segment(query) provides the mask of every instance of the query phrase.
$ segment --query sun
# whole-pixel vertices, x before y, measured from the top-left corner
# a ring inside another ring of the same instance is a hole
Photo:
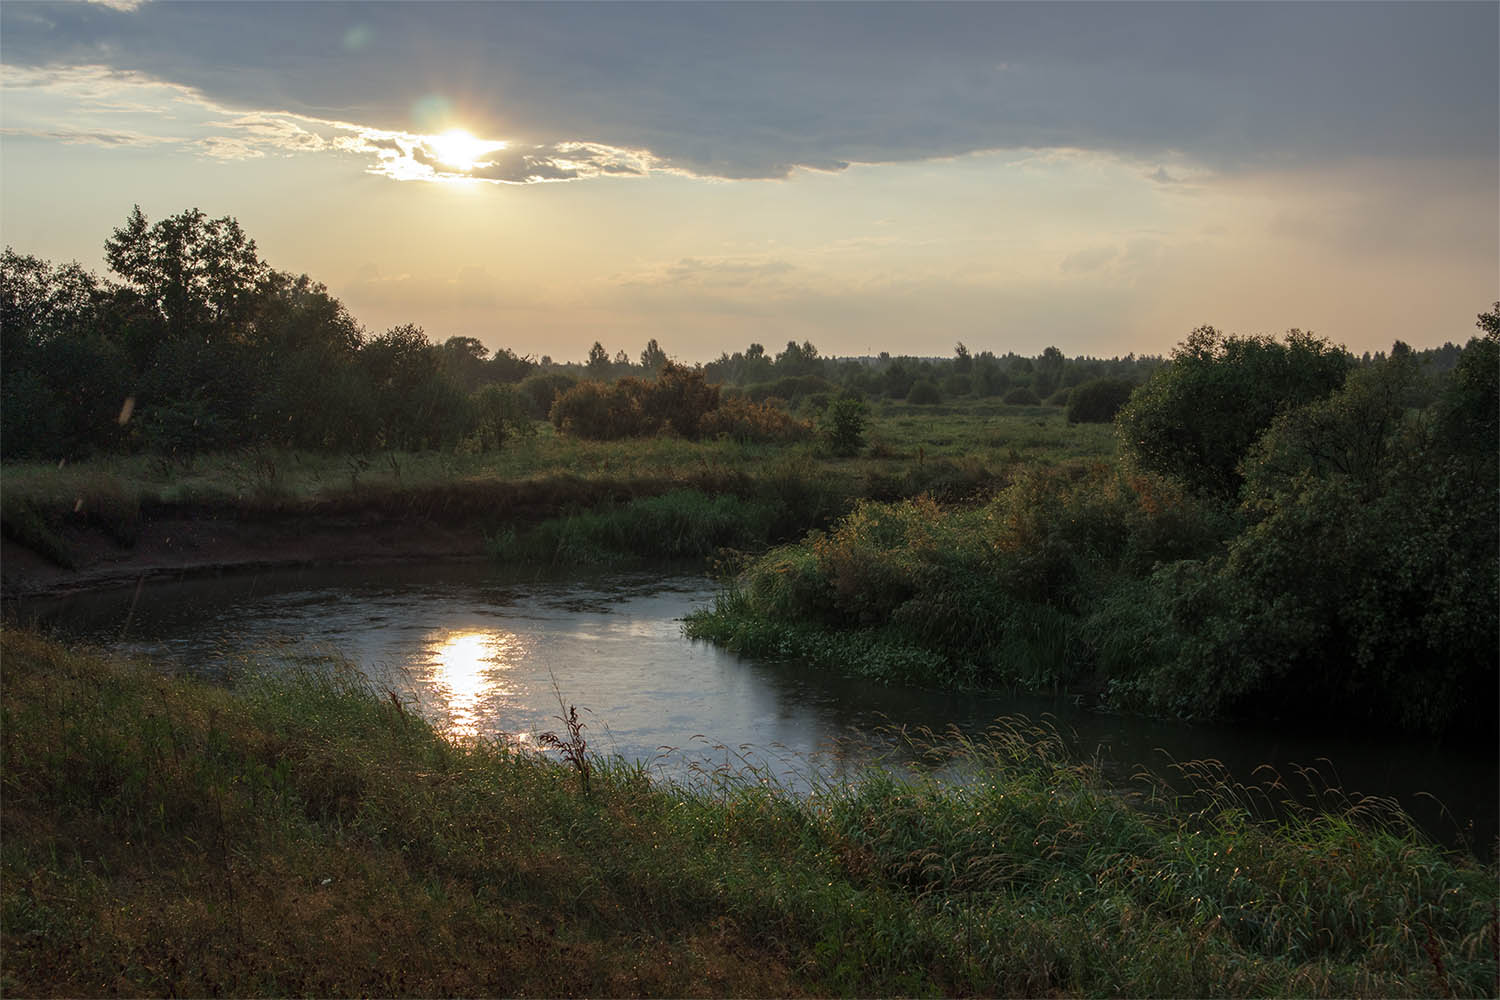
[[[487,153],[503,148],[506,143],[479,139],[464,129],[453,129],[441,135],[425,137],[424,142],[439,160],[448,165],[464,171],[472,170]]]

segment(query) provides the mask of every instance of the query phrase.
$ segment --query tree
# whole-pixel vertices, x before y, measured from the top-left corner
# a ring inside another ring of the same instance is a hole
[[[660,348],[656,339],[651,338],[640,355],[641,366],[649,372],[658,372],[669,362],[666,353]]]
[[[967,347],[962,342],[958,342],[955,347],[955,358],[953,368],[955,374],[964,375],[972,372],[974,362]]]
[[[856,395],[842,394],[831,402],[822,416],[822,428],[834,453],[841,456],[854,456],[863,448],[867,408],[863,399]]]
[[[601,343],[596,340],[589,350],[585,367],[590,376],[596,378],[604,378],[609,374],[610,362],[608,353]]]
[[[258,290],[270,270],[258,256],[255,244],[232,217],[210,219],[196,207],[151,225],[136,205],[124,226],[115,230],[104,246],[107,263],[157,313],[169,338],[180,339],[192,334],[209,340],[241,337],[254,312]]]
[[[1110,423],[1128,400],[1135,385],[1126,379],[1105,377],[1082,383],[1073,389],[1068,401],[1066,414],[1068,423]]]
[[[1170,363],[1157,370],[1133,395],[1117,417],[1117,425],[1126,454],[1142,469],[1178,478],[1196,491],[1226,499],[1237,498],[1241,482],[1238,464],[1280,411],[1322,398],[1342,385],[1353,361],[1346,353],[1325,340],[1293,329],[1282,342],[1267,336],[1227,336],[1211,327],[1200,327],[1174,351]]]
[[[472,392],[484,383],[489,352],[482,342],[472,337],[454,336],[444,342],[440,349],[441,365],[443,371],[453,382],[466,392]]]
[[[1049,346],[1037,360],[1032,387],[1039,397],[1046,398],[1056,390],[1061,380],[1066,360],[1061,351],[1054,346]]]

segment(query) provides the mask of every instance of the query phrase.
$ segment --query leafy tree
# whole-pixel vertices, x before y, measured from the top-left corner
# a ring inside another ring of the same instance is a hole
[[[448,338],[440,348],[441,370],[455,385],[467,392],[474,392],[486,379],[489,351],[478,338],[456,336]]]
[[[668,428],[683,438],[696,439],[704,416],[719,405],[720,393],[718,387],[706,385],[702,372],[668,361],[656,381],[643,384],[640,408],[649,424],[655,424],[656,429]]]
[[[965,375],[972,373],[974,362],[968,349],[960,340],[955,347],[955,357],[953,365],[954,374]]]
[[[511,348],[498,348],[486,366],[485,378],[489,381],[509,384],[518,383],[530,376],[538,367],[537,362],[529,356],[517,356]]]
[[[1123,446],[1141,469],[1177,477],[1196,490],[1232,500],[1240,488],[1239,462],[1280,411],[1321,398],[1341,386],[1352,364],[1348,354],[1324,340],[1293,329],[1282,342],[1266,336],[1226,336],[1209,326],[1196,329],[1175,351],[1170,362],[1137,389],[1116,418]]]
[[[528,415],[528,404],[517,388],[507,385],[488,384],[477,390],[472,399],[477,438],[481,447],[499,449],[509,441],[532,434],[534,429]]]
[[[656,339],[652,337],[640,355],[641,366],[649,372],[660,372],[668,362],[667,354],[660,348]]]
[[[1125,379],[1106,377],[1085,382],[1075,387],[1068,398],[1066,415],[1069,423],[1110,423],[1128,400],[1134,388],[1134,384]]]
[[[1396,349],[1388,359],[1351,374],[1342,389],[1278,416],[1244,461],[1247,528],[1230,542],[1223,558],[1164,569],[1153,578],[1163,618],[1179,636],[1153,680],[1159,705],[1209,715],[1227,709],[1333,718],[1493,740],[1497,674],[1494,656],[1500,637],[1495,610],[1500,597],[1500,461],[1493,438],[1480,443],[1455,430],[1448,415],[1467,409],[1476,419],[1493,421],[1500,397],[1463,399],[1463,390],[1453,385],[1432,412],[1417,413],[1404,406],[1405,389],[1422,377],[1409,351]],[[1494,372],[1494,340],[1473,340],[1459,365]]]
[[[943,399],[942,394],[935,382],[930,379],[924,378],[914,382],[906,396],[907,402],[919,405],[932,405],[941,403]]]
[[[360,351],[359,360],[372,386],[382,443],[385,447],[414,450],[456,442],[464,433],[469,423],[467,399],[459,389],[442,375],[439,350],[429,342],[421,328],[413,324],[402,324],[367,342]]]
[[[867,415],[867,407],[864,400],[856,395],[842,394],[830,402],[822,416],[822,428],[834,453],[841,456],[852,456],[858,454],[864,443],[864,433]]]
[[[540,372],[527,376],[519,385],[519,391],[527,403],[532,418],[542,420],[548,419],[554,403],[558,397],[578,384],[578,379],[571,375],[560,372]]]
[[[775,358],[775,368],[778,375],[787,376],[820,374],[822,370],[821,359],[817,348],[808,340],[799,345],[794,341],[788,341],[786,349]]]
[[[1038,359],[1034,366],[1034,375],[1032,387],[1039,397],[1049,397],[1060,384],[1066,360],[1061,351],[1054,346],[1049,346]]]
[[[150,225],[137,205],[123,226],[115,230],[105,246],[107,264],[157,313],[168,337],[178,340],[191,334],[210,339],[241,337],[254,312],[258,288],[270,271],[258,256],[255,244],[232,217],[210,219],[196,207]]]
[[[608,353],[601,343],[596,340],[589,350],[585,367],[591,378],[603,378],[608,376],[610,368],[610,362]]]

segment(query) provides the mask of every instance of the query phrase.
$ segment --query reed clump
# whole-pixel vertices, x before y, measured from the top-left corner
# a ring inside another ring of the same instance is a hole
[[[30,632],[0,633],[4,664],[0,835],[0,984],[8,995],[190,994],[577,995],[1019,994],[1184,996],[1294,994],[1362,996],[1491,995],[1495,989],[1496,870],[1432,846],[1395,815],[1364,808],[1270,820],[1254,815],[1254,799],[1209,768],[1191,792],[1151,786],[1137,802],[1070,757],[1057,734],[1013,722],[978,740],[916,734],[911,748],[934,768],[926,779],[881,772],[801,798],[752,773],[698,785],[653,782],[642,765],[591,756],[588,795],[570,765],[494,743],[449,741],[339,661],[273,675],[248,670],[230,688],[163,676],[151,668],[68,649]],[[956,759],[964,762],[963,784],[939,778]]]

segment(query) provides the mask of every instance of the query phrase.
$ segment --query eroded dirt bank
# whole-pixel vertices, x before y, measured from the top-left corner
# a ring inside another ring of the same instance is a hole
[[[131,511],[104,516],[89,510],[55,512],[47,518],[48,545],[31,543],[8,522],[0,542],[0,594],[5,600],[45,596],[130,584],[144,577],[197,575],[277,567],[487,558],[486,538],[507,527],[532,524],[564,512],[654,495],[685,486],[713,492],[749,492],[751,482],[743,476],[699,472],[676,480],[649,477],[599,481],[567,476],[520,482],[462,482],[315,500],[264,499],[220,504],[144,503]]]
[[[0,594],[6,599],[46,596],[125,585],[144,578],[198,575],[300,565],[377,564],[416,560],[485,558],[485,533],[481,525],[378,517],[306,517],[255,520],[211,516],[143,520],[133,545],[122,545],[104,529],[86,525],[68,527],[61,533],[75,566],[67,568],[9,538],[0,541]]]

